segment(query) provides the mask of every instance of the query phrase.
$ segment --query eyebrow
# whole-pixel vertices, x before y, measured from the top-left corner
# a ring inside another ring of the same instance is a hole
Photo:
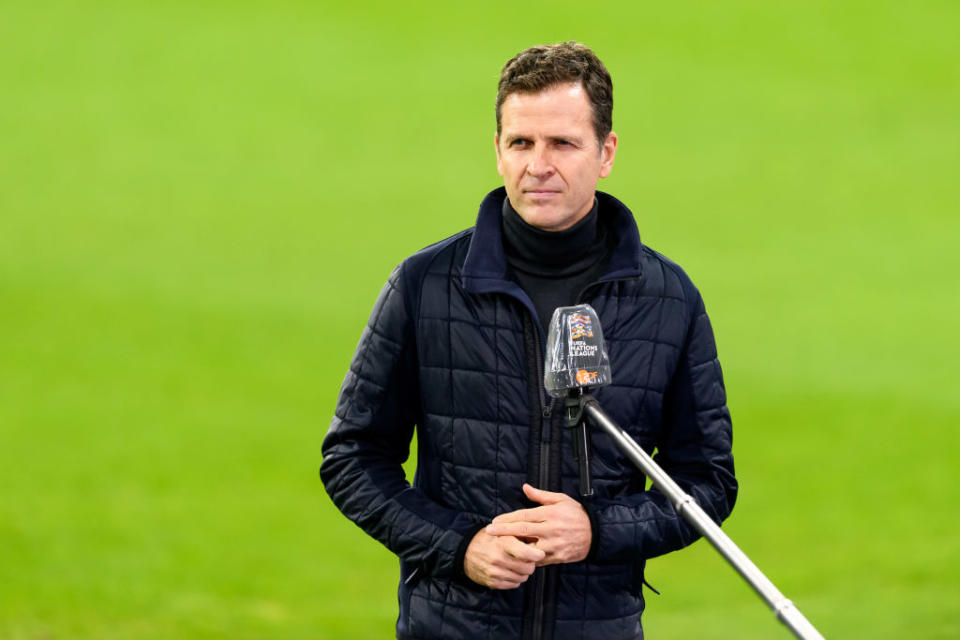
[[[560,141],[567,142],[574,144],[581,147],[583,143],[582,139],[576,136],[549,136],[549,140],[552,142],[556,142]]]
[[[577,136],[551,135],[546,137],[550,143],[561,142],[569,142],[578,146],[583,146],[583,140]],[[503,139],[505,145],[517,140],[532,140],[536,137],[522,133],[504,134]]]

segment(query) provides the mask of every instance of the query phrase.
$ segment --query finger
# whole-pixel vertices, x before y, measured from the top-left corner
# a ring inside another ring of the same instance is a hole
[[[540,567],[567,562],[569,560],[565,556],[563,546],[559,544],[554,540],[542,539],[536,545],[537,549],[544,551],[544,558],[536,563],[537,567]]]
[[[516,538],[506,537],[504,540],[504,548],[507,553],[518,560],[530,563],[536,563],[541,561],[546,554],[545,551],[531,544],[527,544]]]
[[[522,488],[526,496],[533,501],[543,505],[548,505],[570,499],[566,494],[547,491],[536,488],[529,484],[524,483]]]
[[[526,581],[529,576],[535,571],[536,567],[535,563],[521,562],[513,559],[509,564],[501,563],[489,566],[488,573],[489,577],[493,580],[503,580],[517,583]]]
[[[539,523],[533,523],[532,522],[517,522],[495,523],[486,526],[485,531],[488,535],[497,536],[509,536],[531,538],[539,538],[543,535],[544,531],[543,525]]]
[[[493,580],[487,585],[491,588],[501,590],[506,590],[518,588],[522,584],[526,581],[526,578],[520,581],[500,580]]]
[[[543,539],[538,541],[535,545],[536,548],[544,553],[544,558],[538,563],[541,564],[548,563],[552,560],[555,560],[554,555],[557,549],[555,543],[551,540]]]
[[[497,524],[505,522],[518,522],[522,521],[531,522],[544,522],[547,518],[548,513],[544,511],[544,507],[537,507],[528,509],[522,509],[498,515],[491,522]]]
[[[509,562],[503,561],[491,571],[499,572],[496,577],[513,581],[526,580],[535,570],[538,565],[534,562],[526,562],[511,558]]]
[[[561,563],[555,555],[546,555],[543,560],[542,560],[535,565],[539,568]]]

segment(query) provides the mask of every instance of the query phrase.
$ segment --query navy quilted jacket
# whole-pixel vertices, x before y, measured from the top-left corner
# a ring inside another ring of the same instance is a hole
[[[473,583],[463,574],[463,554],[474,533],[498,514],[532,506],[521,491],[522,482],[577,497],[577,468],[560,406],[543,392],[541,368],[545,337],[530,299],[507,275],[499,221],[505,192],[501,187],[484,198],[475,227],[425,249],[404,261],[391,275],[376,304],[345,379],[329,433],[324,440],[321,476],[331,497],[344,514],[400,557],[398,638],[639,638],[644,601],[641,592],[645,559],[685,547],[698,536],[657,490],[645,490],[645,478],[598,429],[591,432],[594,497],[586,505],[593,527],[593,548],[584,562],[539,568],[523,586],[512,590],[492,590]],[[599,312],[615,382],[593,393],[604,409],[648,451],[657,450],[657,462],[719,523],[731,512],[737,490],[731,452],[731,426],[713,334],[699,293],[679,266],[641,244],[632,213],[614,197],[598,192],[600,214],[619,239],[605,274],[580,296]],[[418,442],[416,478],[410,487],[401,469],[416,425]]]

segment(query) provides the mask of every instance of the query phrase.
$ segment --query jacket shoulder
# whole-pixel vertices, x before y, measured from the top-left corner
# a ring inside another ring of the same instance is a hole
[[[451,277],[460,273],[475,227],[471,227],[425,247],[402,261],[395,270],[394,277],[400,281],[407,306],[411,311],[411,317],[416,318],[424,282],[428,274],[441,272]]]
[[[448,258],[442,262],[449,262],[450,258],[455,258],[464,254],[474,231],[473,226],[442,240],[429,245],[403,260],[398,267],[403,274],[405,280],[408,285],[420,282],[426,273],[434,270],[436,263],[440,262],[441,257]],[[458,262],[462,264],[462,259]]]
[[[661,253],[645,245],[642,250],[643,254],[643,270],[646,287],[650,288],[651,292],[665,298],[673,298],[681,300],[692,310],[700,296],[699,291],[685,270],[677,263]]]

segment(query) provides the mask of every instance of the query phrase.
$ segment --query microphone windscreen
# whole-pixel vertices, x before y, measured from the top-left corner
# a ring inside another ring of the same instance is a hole
[[[544,384],[547,391],[552,397],[564,397],[570,389],[603,386],[611,383],[611,373],[608,355],[605,348],[602,330],[596,311],[588,304],[556,308],[549,326],[544,367]]]

